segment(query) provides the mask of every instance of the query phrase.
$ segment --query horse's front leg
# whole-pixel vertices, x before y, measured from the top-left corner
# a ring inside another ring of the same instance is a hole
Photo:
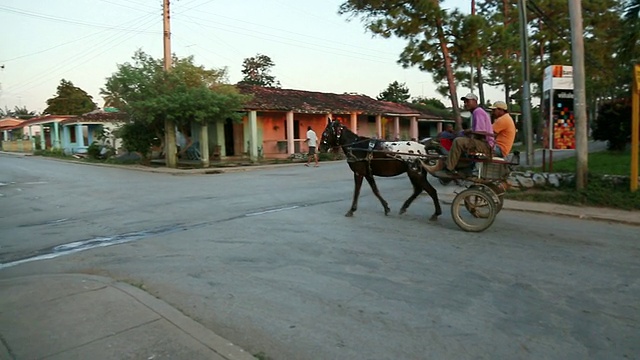
[[[359,173],[354,172],[354,182],[355,186],[352,203],[350,210],[344,215],[347,217],[352,217],[354,212],[357,210],[358,201],[359,195],[363,181],[363,176],[358,174]]]
[[[384,208],[385,214],[387,216],[390,211],[390,209],[387,202],[383,199],[377,187],[377,185],[373,176],[372,175],[368,175],[365,177],[369,184],[374,194],[379,200]]]
[[[420,176],[419,174],[408,173],[411,182],[413,186],[414,191],[412,195],[405,201],[400,210],[398,214],[404,214],[413,201],[422,193],[423,187]]]

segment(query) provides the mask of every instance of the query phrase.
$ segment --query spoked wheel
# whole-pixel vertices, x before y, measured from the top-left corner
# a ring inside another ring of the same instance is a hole
[[[470,188],[458,194],[454,199],[451,206],[451,214],[454,221],[461,229],[471,232],[481,232],[488,228],[494,221],[497,214],[497,209],[496,202],[490,194],[478,188]]]

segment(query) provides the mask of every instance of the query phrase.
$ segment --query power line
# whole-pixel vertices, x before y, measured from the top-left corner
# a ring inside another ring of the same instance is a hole
[[[83,22],[75,20],[56,17],[48,15],[22,10],[20,9],[3,6],[0,5],[0,10],[15,13],[26,16],[43,19],[51,21],[90,27],[97,28],[103,28],[107,29],[123,31],[140,32],[134,28],[123,28],[115,26],[95,23]],[[155,33],[154,31],[149,33]]]
[[[108,47],[108,45],[120,40],[124,36],[132,37],[136,34],[128,34],[124,34],[112,35],[103,41],[99,41],[87,50],[83,50],[82,55],[73,54],[68,58],[60,61],[57,65],[43,71],[26,81],[22,82],[13,89],[11,89],[13,93],[18,93],[32,89],[37,85],[31,86],[31,85],[47,80],[52,77],[59,76],[60,72],[56,71],[68,68],[77,67],[105,52],[110,50],[120,42],[115,43],[112,47]],[[129,22],[137,22],[138,24],[137,28],[142,28],[143,26],[147,26],[145,30],[156,24],[157,19],[153,18],[153,15],[147,15]],[[87,57],[95,53],[97,49],[105,49],[96,55],[87,59]],[[86,59],[81,64],[76,63],[81,59]],[[147,18],[147,20],[141,23],[139,22]]]

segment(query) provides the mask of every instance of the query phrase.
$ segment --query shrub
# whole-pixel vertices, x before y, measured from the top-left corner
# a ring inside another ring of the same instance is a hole
[[[631,129],[631,104],[630,99],[621,99],[602,104],[598,112],[597,118],[593,127],[593,131],[592,135],[595,140],[608,141],[608,146],[609,150],[624,150],[630,139]]]

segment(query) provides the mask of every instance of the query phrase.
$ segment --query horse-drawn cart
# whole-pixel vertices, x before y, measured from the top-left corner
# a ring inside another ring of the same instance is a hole
[[[445,155],[431,154],[425,145],[414,141],[388,141],[359,136],[338,121],[329,121],[320,141],[320,152],[340,147],[347,157],[347,162],[354,174],[354,193],[351,207],[344,216],[351,217],[357,209],[360,191],[363,179],[367,180],[374,194],[383,206],[385,215],[391,212],[388,204],[382,197],[377,187],[374,176],[391,177],[406,173],[411,181],[414,191],[401,207],[400,214],[404,213],[413,201],[425,190],[432,199],[436,210],[430,218],[434,222],[442,212],[436,189],[427,180],[427,172],[432,173],[432,163],[446,159]],[[451,206],[451,212],[454,222],[462,229],[466,231],[480,232],[490,227],[503,204],[503,196],[507,188],[507,178],[511,171],[511,167],[519,163],[519,153],[515,153],[507,159],[493,158],[486,156],[473,156],[465,160],[475,164],[476,171],[469,170],[464,177],[457,180],[463,182],[466,189],[457,194]]]
[[[471,232],[481,232],[491,226],[503,206],[505,193],[507,189],[507,179],[511,172],[512,167],[519,164],[519,151],[505,158],[489,157],[483,154],[478,154],[465,158],[466,161],[476,165],[473,171],[474,166],[470,166],[465,170],[461,170],[462,177],[456,179],[457,183],[467,188],[456,194],[451,205],[451,215],[454,221],[461,229]],[[432,165],[436,161],[446,161],[446,155],[394,153],[389,153],[388,156],[396,158],[399,156],[412,157],[419,159],[425,169]],[[441,179],[448,182],[450,179]]]
[[[513,166],[519,164],[519,154],[515,153],[506,159],[498,158],[473,158],[477,168],[477,174],[471,174],[463,179],[467,188],[456,195],[451,205],[451,214],[454,221],[462,230],[473,232],[481,232],[490,227],[503,206],[505,193],[507,189],[507,179]]]

